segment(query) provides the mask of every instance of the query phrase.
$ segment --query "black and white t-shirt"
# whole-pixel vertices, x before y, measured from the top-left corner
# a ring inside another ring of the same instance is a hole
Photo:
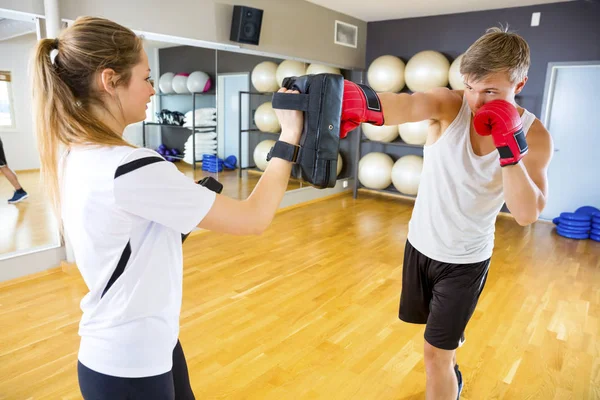
[[[89,290],[81,302],[83,314],[79,328],[81,339],[78,359],[87,367],[104,374],[122,377],[145,377],[169,372],[172,365],[172,352],[179,335],[179,318],[182,299],[182,268],[183,264],[181,234],[189,232],[200,223],[213,205],[216,194],[185,176],[171,163],[151,149],[124,147],[92,147],[71,149],[61,162],[61,184],[62,216],[66,235],[71,243],[77,265]]]

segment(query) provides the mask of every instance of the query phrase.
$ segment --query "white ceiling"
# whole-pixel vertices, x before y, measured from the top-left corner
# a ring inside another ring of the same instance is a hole
[[[576,0],[305,0],[307,1],[367,22],[447,14],[505,8],[552,3]]]

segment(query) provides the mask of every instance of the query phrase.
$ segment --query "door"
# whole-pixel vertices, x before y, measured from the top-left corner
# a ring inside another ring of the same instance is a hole
[[[240,129],[247,130],[249,123],[249,95],[241,95],[241,129],[240,126],[240,105],[239,100],[241,91],[249,92],[249,73],[236,73],[234,74],[223,74],[218,76],[218,125],[218,156],[223,159],[231,155],[235,155],[237,159],[240,142],[239,135]],[[242,155],[242,160],[238,160],[238,168],[240,165],[244,168],[249,166],[248,143],[248,132],[243,132],[241,137]]]
[[[562,63],[550,64],[547,78],[542,115],[542,121],[552,136],[554,144],[554,154],[548,170],[549,190],[547,204],[540,217],[549,220],[557,216],[562,212],[572,212],[581,206],[588,205],[600,208],[600,179],[598,175],[600,168],[600,125],[594,122],[600,108],[600,62],[589,62],[587,63]]]

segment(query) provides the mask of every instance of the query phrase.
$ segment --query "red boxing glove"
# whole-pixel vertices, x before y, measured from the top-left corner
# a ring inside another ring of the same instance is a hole
[[[502,100],[494,100],[483,105],[476,113],[473,120],[474,128],[479,135],[486,136],[491,135],[500,155],[500,163],[502,167],[517,164],[528,151],[528,147],[522,127],[521,119],[517,109],[509,102]]]
[[[349,132],[357,127],[363,122],[365,122],[380,126],[384,124],[384,117],[381,102],[375,91],[371,88],[365,85],[357,84],[344,79],[344,86],[340,132],[340,137],[345,138]]]

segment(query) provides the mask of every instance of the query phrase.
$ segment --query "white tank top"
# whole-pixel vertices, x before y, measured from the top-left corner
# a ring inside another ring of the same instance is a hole
[[[464,95],[462,105],[458,114],[439,139],[433,144],[424,147],[423,168],[416,200],[409,226],[408,239],[413,247],[428,257],[437,261],[460,264],[481,262],[491,257],[494,245],[496,218],[504,203],[502,176],[498,151],[480,157],[474,153],[470,138],[471,112]],[[526,109],[521,117],[524,133],[527,133],[536,117]]]

